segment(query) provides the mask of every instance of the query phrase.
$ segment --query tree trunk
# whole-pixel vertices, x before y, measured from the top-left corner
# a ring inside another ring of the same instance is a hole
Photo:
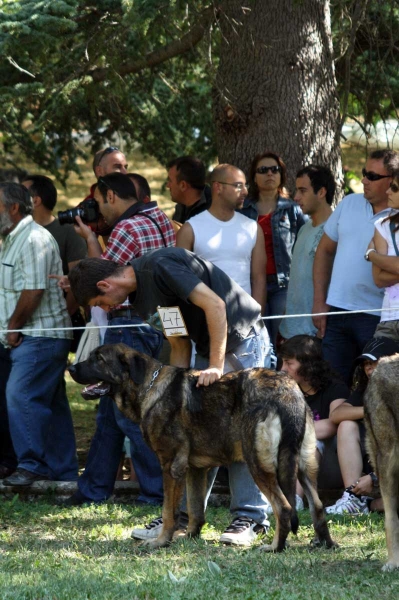
[[[268,150],[278,153],[288,165],[288,188],[294,192],[296,171],[309,163],[328,165],[335,175],[338,184],[342,179],[339,137],[339,104],[336,88],[332,49],[329,2],[325,0],[251,0],[243,10],[242,0],[222,0],[220,22],[223,39],[220,56],[220,63],[214,89],[214,113],[218,144],[219,161],[234,164],[248,173],[251,161],[256,154]]]

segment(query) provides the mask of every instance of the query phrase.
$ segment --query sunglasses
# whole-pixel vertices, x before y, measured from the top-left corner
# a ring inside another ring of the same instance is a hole
[[[399,187],[396,183],[392,182],[391,183],[389,186],[389,188],[393,191],[391,192],[397,193],[399,191]]]
[[[382,175],[375,173],[371,171],[366,171],[365,167],[362,170],[362,174],[364,178],[366,178],[370,181],[378,181],[384,178],[389,178],[392,176],[390,175]]]
[[[272,174],[276,174],[280,172],[281,171],[281,167],[276,165],[274,166],[261,166],[257,168],[255,172],[259,174],[266,174],[270,171]]]
[[[97,162],[96,166],[98,166],[101,162],[104,157],[105,156],[116,151],[120,151],[118,147],[109,146],[111,147],[108,147],[103,151],[99,157],[96,162]]]

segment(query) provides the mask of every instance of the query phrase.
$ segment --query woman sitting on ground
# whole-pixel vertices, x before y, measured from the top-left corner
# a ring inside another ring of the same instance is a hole
[[[333,505],[325,509],[328,514],[368,514],[370,510],[383,511],[382,498],[373,500],[372,493],[375,497],[378,486],[377,476],[372,472],[365,446],[365,435],[363,398],[371,375],[377,365],[380,358],[399,352],[399,345],[390,338],[380,337],[371,339],[365,347],[361,356],[356,359],[357,366],[355,370],[352,392],[348,400],[336,408],[331,415],[332,421],[338,426],[337,443],[338,458],[345,490],[341,498]]]
[[[328,362],[322,359],[321,340],[315,337],[304,335],[297,335],[285,341],[280,347],[279,356],[282,361],[281,370],[289,374],[298,383],[313,414],[317,443],[316,456],[319,464],[323,455],[325,447],[325,441],[336,434],[337,426],[331,419],[331,413],[349,397],[350,392],[345,383],[341,381],[331,368]],[[303,494],[301,486],[297,482],[297,494],[302,500]],[[297,509],[303,508],[303,503],[297,497]]]

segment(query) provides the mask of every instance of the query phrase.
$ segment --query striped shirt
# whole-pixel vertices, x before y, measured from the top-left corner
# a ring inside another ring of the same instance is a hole
[[[166,215],[157,207],[152,207],[129,218],[121,220],[113,229],[111,234],[108,239],[106,250],[102,255],[102,258],[114,261],[122,265],[126,265],[131,259],[138,258],[150,251],[165,247],[166,246],[175,246],[175,234],[170,221]],[[144,216],[144,212],[148,214],[152,219],[156,221],[163,235],[162,237],[158,228],[150,219]]]
[[[4,238],[0,251],[0,330],[7,330],[8,324],[23,290],[45,290],[38,307],[27,321],[22,329],[32,329],[50,328],[50,331],[26,331],[27,335],[35,337],[65,338],[72,339],[72,331],[56,331],[52,328],[65,327],[70,327],[71,324],[62,290],[58,286],[56,280],[48,278],[49,274],[62,275],[62,265],[56,241],[47,230],[34,222],[30,215],[21,220],[13,230]],[[6,333],[0,333],[0,342],[7,346]]]

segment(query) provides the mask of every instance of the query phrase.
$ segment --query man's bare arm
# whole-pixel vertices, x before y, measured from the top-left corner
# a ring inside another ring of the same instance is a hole
[[[191,353],[192,347],[190,339],[186,337],[169,337],[168,340],[170,344],[171,348],[170,359],[170,364],[173,366],[187,368],[190,366]]]
[[[326,302],[328,288],[331,278],[332,270],[337,247],[337,242],[335,242],[324,233],[321,239],[316,252],[313,268],[313,274],[314,296],[313,313],[328,312],[329,306]],[[321,317],[313,317],[313,322],[315,326],[319,331],[319,336],[324,337],[326,326],[326,316]]]
[[[210,343],[209,367],[201,372],[197,385],[209,385],[221,377],[223,373],[227,339],[227,326],[226,307],[224,301],[207,286],[201,282],[194,289],[188,297],[190,301],[204,311],[209,333]]]
[[[267,296],[266,277],[266,266],[267,260],[265,248],[264,235],[261,227],[257,224],[257,239],[251,255],[251,295],[261,306],[261,314],[264,314]]]
[[[40,289],[38,290],[23,290],[20,296],[14,311],[9,321],[8,326],[8,330],[20,329],[25,325],[28,320],[33,314],[39,305],[45,291]],[[21,333],[7,333],[7,342],[12,347],[18,347],[22,341],[22,337]]]
[[[178,231],[176,237],[176,247],[180,247],[190,251],[193,251],[195,239],[194,233],[192,228],[189,223],[185,223]]]

